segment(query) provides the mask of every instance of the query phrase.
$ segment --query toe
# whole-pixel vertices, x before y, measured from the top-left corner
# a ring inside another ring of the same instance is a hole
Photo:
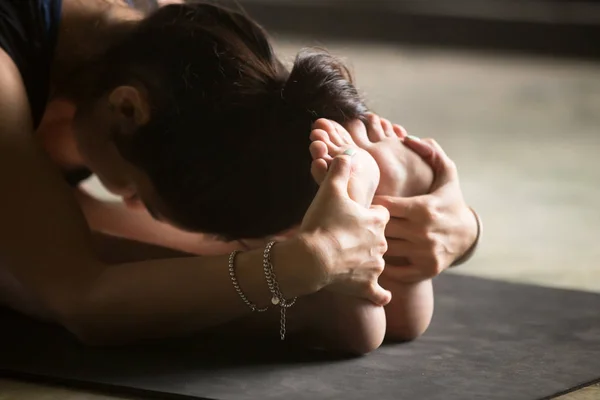
[[[381,122],[382,128],[386,137],[396,137],[396,133],[394,131],[392,123],[388,120],[383,118],[381,118]]]
[[[346,124],[347,131],[350,135],[352,142],[359,146],[364,147],[370,144],[367,134],[367,130],[365,125],[361,120],[356,119],[351,121]]]
[[[346,128],[340,124],[334,121],[332,121],[333,124],[342,141],[345,145],[350,144],[357,144],[353,141],[352,137]]]
[[[385,134],[382,127],[381,119],[375,114],[371,113],[367,115],[367,133],[368,137],[371,142],[378,142],[385,138]]]
[[[405,128],[399,125],[395,124],[394,123],[393,128],[394,132],[398,138],[403,139],[407,136],[407,132]]]
[[[333,122],[329,120],[321,118],[314,123],[313,129],[320,129],[326,132],[329,136],[330,141],[337,146],[342,146],[344,143],[341,138]]]
[[[318,140],[313,142],[312,142],[309,148],[313,160],[317,160],[323,158],[328,159],[332,157],[328,154],[328,148],[326,144],[322,141]]]
[[[328,162],[323,159],[317,159],[312,162],[311,167],[311,173],[313,177],[319,186],[323,182],[326,176],[328,167]]]
[[[311,132],[310,139],[315,142],[319,141],[325,144],[327,148],[327,152],[331,155],[332,154],[337,154],[339,146],[332,142],[331,137],[327,131],[320,129],[315,129]]]

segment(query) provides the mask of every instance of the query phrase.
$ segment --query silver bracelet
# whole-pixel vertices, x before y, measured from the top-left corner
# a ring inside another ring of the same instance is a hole
[[[276,242],[271,240],[265,247],[263,255],[263,265],[266,281],[272,296],[271,303],[280,307],[280,336],[281,340],[285,340],[286,328],[286,310],[296,303],[297,297],[294,298],[290,301],[286,300],[279,287],[271,260],[271,251]]]
[[[236,255],[240,252],[237,250],[235,250],[230,253],[229,260],[229,273],[233,286],[240,297],[247,306],[254,312],[264,312],[268,310],[268,307],[262,308],[258,307],[247,298],[241,289],[237,280],[235,272],[235,261]]]

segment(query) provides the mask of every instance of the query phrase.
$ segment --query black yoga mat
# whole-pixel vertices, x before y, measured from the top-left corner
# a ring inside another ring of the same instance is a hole
[[[386,345],[369,356],[358,358],[338,358],[316,351],[301,352],[279,344],[259,345],[241,340],[234,344],[185,339],[173,342],[116,349],[84,348],[59,329],[34,322],[10,312],[0,313],[0,370],[2,374],[120,393],[170,398],[233,399],[363,399],[392,400],[404,399],[445,400],[494,399],[527,400],[548,398],[600,379],[600,295],[504,283],[469,277],[447,275],[436,279],[436,313],[430,329],[421,339],[411,343]]]

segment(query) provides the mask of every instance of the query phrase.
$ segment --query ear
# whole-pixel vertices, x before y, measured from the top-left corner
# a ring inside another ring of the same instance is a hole
[[[133,86],[119,86],[111,92],[108,99],[110,109],[114,116],[125,132],[134,132],[139,127],[149,122],[150,116],[150,105],[147,95],[137,88]]]

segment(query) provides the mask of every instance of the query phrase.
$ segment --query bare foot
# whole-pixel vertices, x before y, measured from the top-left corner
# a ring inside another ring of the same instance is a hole
[[[379,167],[373,157],[366,151],[362,149],[354,142],[349,134],[343,135],[338,134],[334,125],[330,122],[326,120],[321,120],[326,122],[321,125],[326,129],[316,129],[312,131],[311,136],[312,143],[311,148],[314,161],[312,165],[313,176],[314,175],[319,177],[318,182],[320,185],[326,174],[328,165],[337,155],[346,154],[353,156],[352,169],[352,175],[349,182],[348,193],[350,198],[360,204],[366,207],[370,206],[376,191],[379,184],[380,176]]]
[[[406,131],[398,125],[391,124],[388,120],[379,118],[376,114],[368,114],[366,125],[357,120],[348,124],[349,131],[337,123],[323,119],[317,121],[311,134],[312,143],[310,149],[314,160],[321,159],[329,162],[331,158],[328,152],[331,145],[322,145],[328,140],[335,143],[343,143],[347,146],[357,146],[369,153],[379,166],[380,176],[380,181],[376,191],[376,195],[383,195],[409,197],[427,193],[433,178],[432,172],[420,158],[403,144],[402,140],[406,135]],[[323,180],[326,172],[323,162],[314,162],[313,167],[313,175],[319,184]]]
[[[326,347],[337,348],[357,354],[365,354],[378,348],[384,339],[386,326],[384,309],[365,300],[341,295],[324,290],[310,297],[314,308],[306,322],[305,328],[314,333],[323,340]],[[322,128],[313,130],[310,138],[314,141],[311,145],[311,152],[313,156],[312,172],[319,184],[325,178],[328,166],[337,155],[353,153],[352,172],[348,187],[348,194],[351,199],[366,207],[370,206],[379,183],[380,173],[376,162],[370,154],[356,144],[348,133],[340,135],[333,124],[323,119]]]

